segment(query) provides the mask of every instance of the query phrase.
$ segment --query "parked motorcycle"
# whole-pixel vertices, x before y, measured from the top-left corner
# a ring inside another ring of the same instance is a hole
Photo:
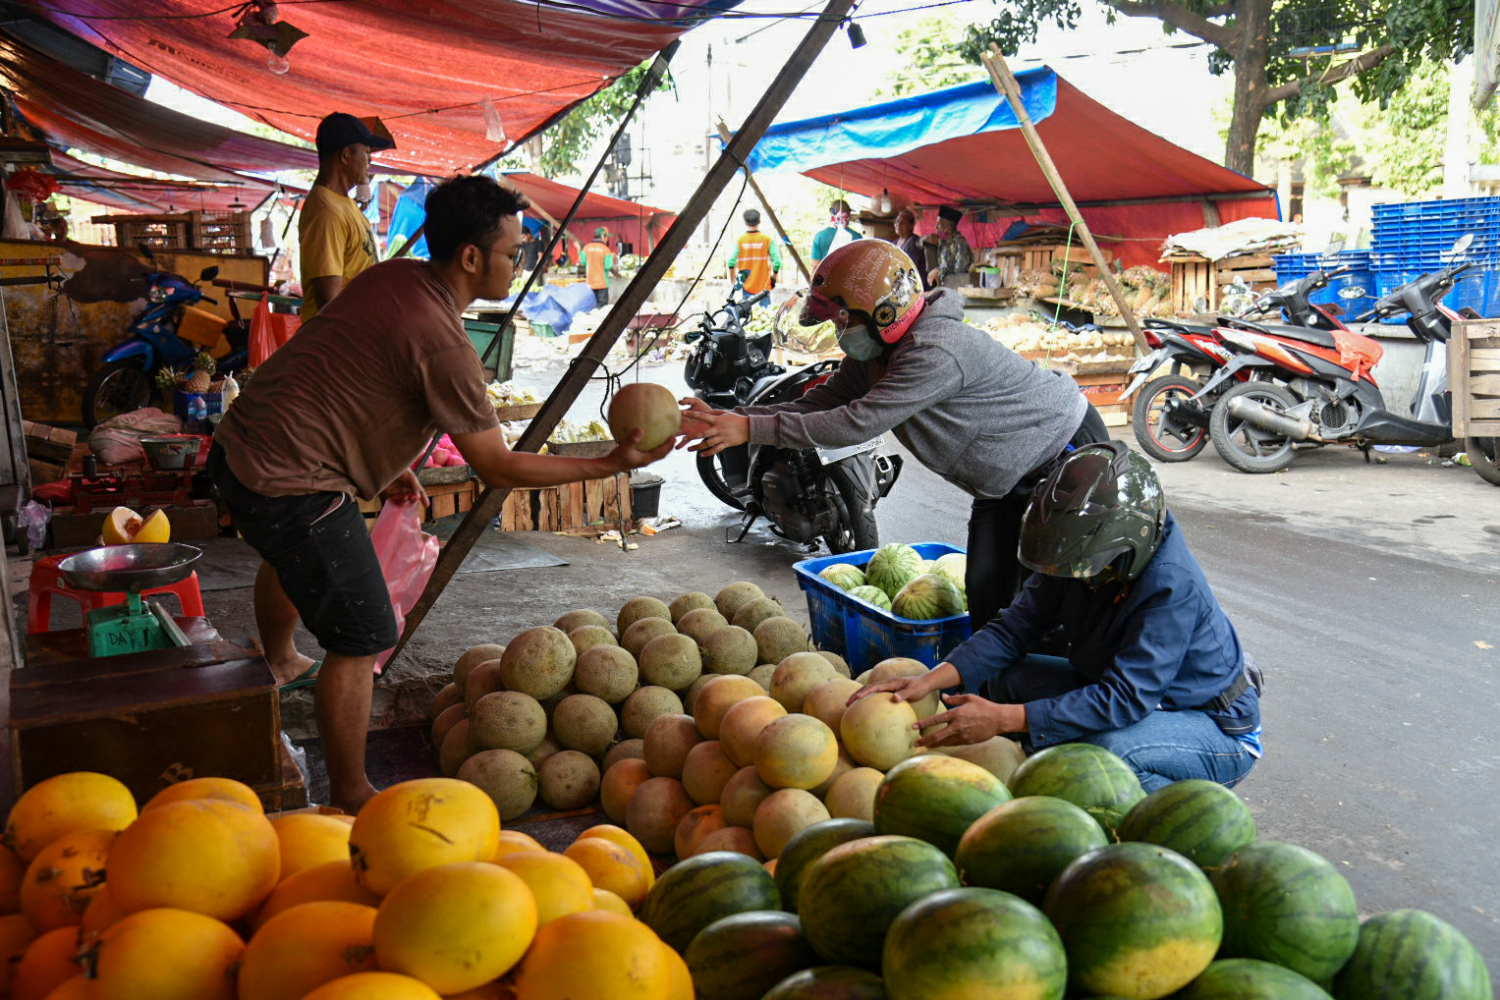
[[[1225,461],[1244,472],[1277,472],[1291,464],[1298,444],[1348,444],[1362,449],[1368,462],[1371,445],[1435,447],[1452,441],[1451,400],[1447,383],[1447,345],[1453,321],[1462,317],[1439,304],[1459,276],[1475,265],[1456,262],[1398,288],[1378,301],[1369,315],[1385,317],[1408,313],[1407,326],[1427,346],[1417,389],[1406,417],[1389,410],[1371,373],[1384,351],[1374,339],[1340,328],[1331,331],[1274,327],[1239,321],[1219,330],[1221,341],[1239,354],[1232,366],[1269,375],[1227,388],[1212,411],[1209,435]],[[1485,480],[1500,485],[1495,439],[1472,439],[1470,461]],[[1450,259],[1461,255],[1472,242],[1466,235],[1449,251]]]
[[[83,418],[88,428],[119,414],[149,406],[154,396],[156,374],[163,369],[183,369],[189,367],[198,353],[213,345],[221,334],[228,342],[231,352],[216,361],[219,370],[230,374],[248,364],[249,323],[239,319],[227,322],[209,311],[197,308],[199,302],[217,304],[217,300],[206,296],[195,284],[178,275],[158,270],[148,274],[147,306],[130,322],[125,339],[105,352],[84,393]],[[202,270],[198,282],[212,281],[219,273],[217,266]],[[191,325],[192,340],[179,335],[185,322]]]
[[[874,511],[877,501],[887,495],[901,472],[901,457],[880,454],[881,437],[860,444],[836,449],[796,449],[750,444],[729,448],[713,456],[697,458],[700,476],[714,497],[746,515],[737,541],[743,538],[758,519],[765,516],[777,535],[809,545],[821,539],[834,554],[878,547],[879,533]],[[840,361],[827,359],[802,368],[765,375],[752,384],[744,399],[728,399],[716,408],[739,405],[758,406],[794,401],[834,375]],[[801,296],[792,296],[778,312],[773,338],[801,312]],[[715,406],[713,396],[701,395],[705,401]]]
[[[744,404],[758,383],[765,377],[783,374],[785,369],[771,361],[772,332],[755,335],[746,332],[744,324],[756,306],[769,301],[769,290],[750,297],[742,297],[743,286],[736,282],[724,306],[704,314],[697,329],[686,332],[684,342],[695,345],[687,360],[684,375],[686,383],[698,396],[714,408],[725,409]]]
[[[1264,374],[1233,363],[1235,355],[1222,343],[1217,326],[1149,319],[1144,333],[1154,352],[1133,364],[1130,371],[1135,377],[1125,390],[1126,397],[1137,391],[1132,415],[1135,438],[1146,453],[1164,462],[1189,461],[1203,450],[1209,439],[1210,414],[1220,397],[1239,382]],[[1348,269],[1316,272],[1252,300],[1243,286],[1226,294],[1225,313],[1284,312],[1290,322],[1275,326],[1293,336],[1295,327],[1319,331],[1344,330],[1339,310],[1332,305],[1311,303],[1310,297]],[[1147,378],[1165,365],[1171,371],[1140,388]],[[1341,297],[1354,298],[1364,295],[1362,288],[1340,290]],[[1236,321],[1221,317],[1220,326]],[[1190,371],[1186,376],[1177,372],[1182,366]]]

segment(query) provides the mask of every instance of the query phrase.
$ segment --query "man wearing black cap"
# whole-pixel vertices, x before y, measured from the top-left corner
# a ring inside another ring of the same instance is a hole
[[[394,148],[394,142],[375,119],[376,132],[364,121],[346,113],[332,113],[322,120],[315,135],[320,169],[303,205],[299,222],[301,281],[304,298],[301,314],[304,323],[332,300],[349,280],[376,262],[376,248],[373,230],[356,203],[349,196],[349,190],[368,181],[371,152]]]
[[[966,239],[957,229],[958,222],[962,219],[962,212],[957,208],[950,206],[941,206],[938,211],[939,216],[935,232],[924,238],[923,243],[939,247],[939,264],[928,273],[928,286],[933,287],[943,286],[946,278],[953,275],[966,275],[973,262],[972,250]]]

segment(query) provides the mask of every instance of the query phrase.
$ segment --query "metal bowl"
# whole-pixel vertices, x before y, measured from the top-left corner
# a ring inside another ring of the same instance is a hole
[[[193,565],[202,553],[199,548],[181,543],[137,543],[101,547],[77,553],[63,560],[59,565],[60,571],[71,587],[83,590],[106,592],[135,592],[169,585],[187,578],[193,571]]]

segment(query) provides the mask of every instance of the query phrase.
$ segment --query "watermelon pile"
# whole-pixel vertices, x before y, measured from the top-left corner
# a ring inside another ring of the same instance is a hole
[[[769,890],[761,868],[741,860],[708,868],[702,855],[681,863],[683,888],[661,909],[659,934],[679,948],[685,927],[711,919],[684,948],[699,997],[793,1000],[828,996],[881,1000],[935,1000],[963,996],[1217,1000],[1491,1000],[1489,973],[1475,947],[1451,925],[1423,911],[1399,910],[1360,921],[1351,888],[1328,860],[1295,845],[1257,839],[1253,820],[1237,794],[1211,782],[1184,781],[1145,796],[1126,764],[1099,748],[1067,744],[1034,756],[1005,782],[952,756],[918,755],[890,769],[876,791],[873,822],[839,818],[806,826],[767,867],[774,869],[778,902],[762,911],[744,910]],[[657,885],[673,883],[675,867]],[[644,920],[655,926],[649,900]]]
[[[962,553],[948,553],[935,560],[926,560],[910,545],[892,543],[881,546],[862,567],[848,562],[831,563],[818,574],[821,578],[856,598],[902,618],[920,621],[928,621],[964,614],[968,609],[965,579],[967,557]]]

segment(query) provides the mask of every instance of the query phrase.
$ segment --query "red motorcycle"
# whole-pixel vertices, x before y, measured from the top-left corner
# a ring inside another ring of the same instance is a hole
[[[1367,316],[1408,314],[1407,326],[1427,349],[1417,389],[1406,416],[1389,410],[1371,372],[1383,355],[1383,348],[1373,339],[1346,329],[1336,322],[1328,330],[1231,321],[1218,330],[1220,341],[1238,355],[1224,370],[1257,375],[1223,391],[1210,417],[1210,436],[1224,460],[1239,470],[1252,473],[1276,472],[1292,464],[1297,445],[1349,444],[1362,450],[1368,462],[1371,445],[1435,447],[1452,441],[1451,398],[1447,383],[1447,344],[1454,321],[1463,317],[1439,304],[1459,276],[1476,265],[1458,262],[1404,285],[1379,300]],[[1485,480],[1500,486],[1500,470],[1495,439],[1471,439],[1467,444],[1472,465]],[[1469,244],[1466,236],[1449,253],[1460,256]]]
[[[1160,461],[1177,462],[1194,458],[1209,441],[1210,418],[1218,399],[1229,389],[1260,374],[1250,362],[1239,362],[1222,340],[1220,328],[1245,321],[1222,317],[1218,326],[1148,319],[1144,334],[1154,352],[1136,362],[1129,371],[1136,376],[1124,391],[1126,397],[1140,389],[1133,408],[1133,431],[1143,451]],[[1258,329],[1275,329],[1292,338],[1305,331],[1307,336],[1326,341],[1331,330],[1344,330],[1336,305],[1311,303],[1310,297],[1348,269],[1320,271],[1263,295],[1257,300],[1242,299],[1243,312],[1285,311],[1291,324],[1253,324]],[[1170,372],[1141,386],[1150,373],[1170,365]],[[1227,311],[1234,312],[1234,299],[1249,295],[1242,289],[1238,296],[1233,293],[1226,297]],[[1346,297],[1359,297],[1365,292],[1357,288],[1339,293]],[[1179,367],[1187,367],[1188,375],[1178,374]]]

